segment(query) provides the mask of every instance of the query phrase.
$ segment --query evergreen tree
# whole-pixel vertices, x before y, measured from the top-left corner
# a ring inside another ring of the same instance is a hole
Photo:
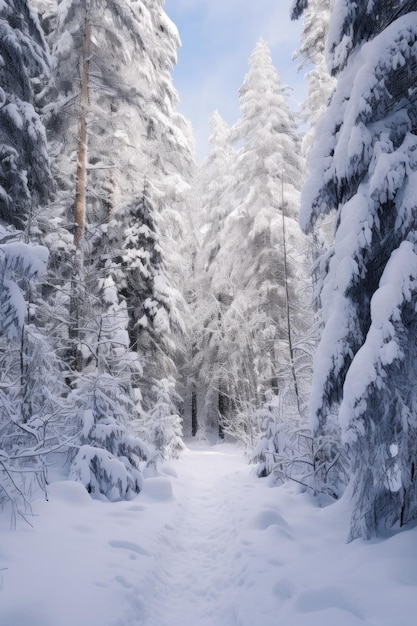
[[[168,282],[162,256],[159,230],[155,222],[155,211],[149,182],[145,182],[142,193],[124,211],[125,224],[122,239],[121,294],[127,302],[129,317],[129,332],[131,345],[137,349],[144,359],[154,363],[154,373],[162,371],[169,374],[167,363],[159,356],[157,346],[165,342],[165,358],[169,360],[171,324],[180,323],[175,310],[175,298],[180,296],[173,294]]]
[[[181,265],[177,258],[172,262],[173,250],[179,248],[183,218],[180,213],[185,203],[185,192],[190,186],[183,181],[185,161],[192,170],[193,158],[188,146],[189,132],[183,118],[176,113],[177,94],[173,88],[170,73],[175,63],[179,39],[175,28],[162,10],[162,3],[148,2],[121,3],[111,0],[102,3],[94,0],[90,2],[72,0],[58,5],[57,25],[50,37],[53,44],[54,67],[51,91],[56,91],[54,101],[46,110],[51,140],[57,154],[58,201],[69,209],[83,196],[86,203],[80,214],[87,210],[87,218],[79,218],[88,225],[81,247],[86,258],[78,260],[75,276],[77,283],[82,284],[82,274],[88,261],[89,248],[94,248],[97,259],[97,239],[95,231],[111,219],[117,210],[117,219],[122,225],[131,227],[131,205],[141,194],[144,176],[152,189],[152,217],[161,233],[158,245],[166,251],[168,272]],[[85,138],[78,138],[78,125],[84,129]],[[76,244],[83,227],[75,231]],[[79,171],[80,162],[84,162],[84,173]],[[142,302],[134,305],[135,310],[142,307]],[[85,82],[88,98],[82,88]],[[120,250],[114,249],[114,260]],[[80,186],[80,175],[85,182]],[[128,214],[123,215],[123,206]]]
[[[206,267],[205,290],[209,296],[201,345],[203,356],[201,370],[212,383],[207,392],[214,391],[219,400],[217,411],[226,430],[244,438],[253,445],[256,432],[253,413],[264,402],[266,394],[282,392],[287,388],[288,371],[294,372],[289,320],[296,325],[293,308],[297,289],[295,265],[290,259],[302,242],[295,220],[301,183],[302,165],[296,120],[288,105],[286,88],[282,86],[266,44],[260,40],[250,59],[250,68],[240,91],[241,118],[229,132],[216,117],[214,131],[215,147],[203,179],[208,179],[202,194],[209,225],[203,245],[202,265]],[[289,405],[298,403],[295,377],[287,398]],[[229,148],[231,139],[240,147],[233,152]],[[213,177],[209,169],[216,167]]]
[[[202,209],[202,223],[201,227],[204,233],[199,263],[201,270],[206,272],[209,283],[213,283],[215,274],[220,278],[222,273],[219,272],[217,255],[220,249],[225,221],[232,208],[232,194],[233,172],[235,157],[235,151],[232,143],[230,129],[217,111],[210,118],[209,123],[211,132],[209,142],[211,150],[201,169],[200,178]],[[219,289],[225,288],[218,284]]]
[[[202,432],[218,429],[219,409],[225,410],[228,375],[226,371],[227,348],[222,325],[223,306],[230,301],[230,286],[219,261],[219,253],[223,244],[225,221],[232,208],[233,171],[235,159],[235,154],[230,135],[230,130],[217,111],[209,120],[211,132],[209,140],[211,151],[201,167],[199,184],[201,203],[201,224],[199,229],[203,234],[201,248],[196,258],[196,289],[195,316],[200,322],[196,334],[196,344],[194,348],[193,368],[196,378],[196,397],[199,425]]]
[[[152,66],[145,47],[151,36],[151,18],[143,3],[120,3],[113,0],[102,2],[95,0],[72,0],[57,4],[54,25],[49,37],[52,50],[53,68],[47,103],[44,109],[50,143],[55,159],[60,204],[66,213],[67,225],[70,229],[77,220],[81,220],[74,234],[77,243],[84,230],[84,223],[93,225],[107,220],[112,213],[117,202],[125,200],[134,192],[139,164],[143,164],[140,149],[146,135],[146,121],[141,113],[152,83]],[[137,68],[134,75],[131,70],[132,63]],[[68,214],[74,208],[78,216]]]
[[[36,326],[38,308],[34,302],[37,282],[45,271],[49,253],[45,247],[21,242],[24,233],[0,228],[0,406],[0,426],[2,434],[0,449],[0,502],[10,501],[13,515],[24,514],[27,509],[27,497],[32,479],[36,478],[44,489],[47,480],[46,455],[61,446],[65,437],[64,425],[65,402],[61,400],[64,386],[61,365],[48,340]]]
[[[177,414],[178,397],[175,391],[176,361],[177,344],[174,338],[184,333],[183,321],[177,305],[181,302],[181,295],[169,280],[161,246],[161,236],[156,221],[156,210],[152,195],[154,191],[146,180],[142,193],[123,211],[124,227],[122,231],[121,264],[116,270],[115,274],[121,295],[127,304],[128,320],[128,328],[131,348],[140,355],[143,371],[138,383],[140,387],[143,410],[149,419],[144,419],[149,424],[151,441],[163,455],[175,456],[174,449],[179,447],[170,440],[177,440],[181,432],[181,421]]]
[[[36,102],[38,94],[42,88],[49,72],[49,59],[44,38],[37,18],[26,0],[5,0],[0,7],[0,218],[22,229],[38,210],[39,205],[46,202],[51,190],[51,180],[44,127],[38,115]]]
[[[39,234],[36,224],[42,205],[50,198],[52,182],[44,128],[38,112],[38,105],[49,74],[49,55],[37,17],[26,0],[4,1],[0,8],[0,219],[10,226],[0,228],[1,253],[0,270],[1,296],[0,313],[1,408],[0,415],[2,442],[0,488],[2,492],[0,498],[10,500],[14,513],[23,514],[27,503],[26,499],[32,477],[36,477],[43,488],[47,479],[45,460],[47,453],[58,448],[63,443],[65,422],[63,418],[66,408],[62,396],[64,392],[62,365],[43,327],[41,290],[37,281],[45,272],[49,252],[44,246],[34,245],[33,241]],[[13,227],[25,228],[25,233]]]
[[[300,248],[301,240],[297,233],[295,218],[297,213],[303,165],[300,156],[300,144],[295,116],[289,107],[286,88],[282,86],[278,75],[272,64],[269,49],[262,39],[256,46],[249,63],[250,68],[239,94],[241,117],[233,129],[236,140],[242,142],[235,165],[234,209],[226,221],[223,252],[230,282],[241,292],[235,299],[236,306],[247,320],[256,315],[258,319],[251,331],[262,343],[257,356],[258,370],[256,386],[263,391],[270,389],[277,393],[281,385],[280,378],[291,360],[288,350],[288,330],[286,307],[289,295],[288,289],[295,276],[295,265],[288,262],[290,252]],[[296,297],[294,288],[290,297]]]
[[[302,14],[303,27],[300,47],[295,51],[294,56],[303,58],[298,69],[303,69],[313,64],[313,68],[310,68],[305,77],[307,82],[307,96],[302,106],[303,120],[307,125],[308,129],[303,138],[302,145],[304,154],[308,156],[313,143],[316,124],[321,115],[328,105],[335,86],[335,79],[330,73],[326,63],[325,50],[331,9],[335,0],[309,0],[307,6],[301,10],[301,6],[295,5],[291,18],[296,19]]]
[[[117,306],[127,305],[128,351],[140,361],[141,369],[128,374],[131,379],[130,391],[135,410],[130,412],[133,422],[139,419],[147,423],[147,417],[162,397],[165,405],[169,394],[172,419],[178,429],[175,358],[184,328],[178,308],[182,302],[172,268],[182,266],[172,251],[180,250],[184,220],[181,214],[190,185],[184,179],[192,173],[193,163],[189,130],[183,118],[175,110],[177,99],[170,74],[175,62],[179,38],[176,30],[163,11],[161,2],[132,2],[71,0],[57,4],[55,14],[47,1],[37,0],[49,27],[54,63],[49,95],[52,102],[44,107],[51,144],[56,156],[55,167],[58,185],[57,204],[63,241],[68,242],[68,229],[74,228],[74,247],[55,242],[53,260],[60,272],[60,293],[67,292],[67,313],[68,317],[67,356],[74,371],[91,373],[103,351],[99,338],[113,313],[103,306],[102,285],[113,278],[118,292]]]
[[[415,207],[415,163],[417,110],[413,77],[417,66],[416,49],[417,30],[412,3],[404,2],[362,4],[344,0],[337,0],[331,18],[328,47],[331,68],[338,78],[336,90],[329,107],[319,124],[311,159],[311,173],[303,194],[300,222],[304,231],[311,231],[320,216],[336,209],[336,232],[334,244],[321,262],[324,271],[321,294],[325,327],[316,357],[311,405],[315,435],[319,438],[341,434],[350,458],[350,490],[353,506],[351,537],[369,537],[381,526],[406,523],[417,516],[417,499],[415,469],[416,443],[415,401],[415,291],[416,272]],[[331,468],[340,452],[331,450],[324,462]]]
[[[151,459],[151,451],[143,441],[133,435],[129,426],[130,414],[135,408],[130,395],[125,376],[118,378],[99,370],[88,374],[84,374],[77,382],[72,397],[76,410],[75,420],[81,432],[78,451],[72,461],[69,478],[81,482],[94,497],[106,496],[110,500],[129,499],[141,490],[143,478],[142,470],[147,461]]]

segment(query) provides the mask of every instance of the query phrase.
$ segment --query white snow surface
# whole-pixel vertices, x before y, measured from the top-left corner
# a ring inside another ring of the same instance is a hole
[[[5,626],[358,626],[415,626],[417,611],[417,528],[409,529],[370,543],[359,540],[346,545],[348,514],[344,500],[321,509],[308,494],[299,494],[294,486],[271,487],[267,479],[257,479],[239,449],[227,443],[207,448],[193,442],[178,461],[165,466],[164,475],[146,479],[144,489],[133,501],[112,503],[93,501],[81,485],[70,481],[55,482],[51,487],[49,502],[38,499],[34,504],[33,528],[21,525],[15,530],[9,530],[5,514],[1,516],[0,561],[0,625]]]

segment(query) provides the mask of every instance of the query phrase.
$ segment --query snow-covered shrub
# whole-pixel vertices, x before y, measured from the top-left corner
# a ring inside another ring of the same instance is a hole
[[[153,388],[156,398],[156,403],[149,413],[147,429],[150,434],[151,443],[155,446],[160,459],[167,459],[178,458],[185,447],[182,438],[182,419],[178,414],[172,402],[172,398],[174,381],[167,379],[162,379]]]
[[[311,431],[307,424],[289,418],[282,403],[282,399],[279,395],[272,397],[256,415],[256,419],[261,425],[261,431],[250,462],[257,464],[256,472],[259,477],[271,476],[276,484],[282,484],[289,481],[293,481],[317,494],[317,485],[321,485],[320,492],[333,497],[337,497],[338,476],[345,473],[346,461],[344,453],[340,450],[335,451],[336,441],[329,436],[319,439],[313,438]],[[333,466],[327,465],[327,459],[331,456],[328,447],[332,448],[334,462]]]
[[[219,422],[223,436],[229,437],[240,444],[244,446],[246,450],[252,450],[259,434],[260,430],[258,415],[254,402],[247,401],[238,399],[236,402],[233,402],[233,410],[230,410],[225,416],[219,415]]]
[[[151,456],[151,450],[142,440],[134,436],[129,428],[128,416],[135,409],[123,381],[105,373],[92,373],[79,378],[73,393],[73,399],[77,409],[76,416],[80,431],[79,449],[71,463],[70,478],[81,482],[93,496],[105,495],[109,500],[128,499],[141,490],[143,467]]]
[[[25,514],[28,510],[28,493],[34,478],[45,488],[47,477],[45,458],[47,454],[57,449],[65,439],[63,429],[66,408],[63,399],[63,384],[62,367],[46,336],[29,319],[37,320],[38,307],[33,303],[29,303],[30,295],[34,296],[36,282],[45,271],[49,252],[43,247],[20,242],[21,233],[0,228],[0,237],[3,242],[0,246],[0,428],[1,436],[0,459],[0,504],[10,503],[13,516]]]
[[[261,433],[256,444],[251,461],[258,464],[257,475],[263,477],[273,474],[275,482],[280,483],[293,479],[310,487],[313,465],[313,454],[311,433],[307,427],[300,427],[293,420],[289,420],[285,413],[281,395],[273,395],[256,414],[257,421],[261,424]]]
[[[142,484],[142,474],[138,467],[134,467],[131,461],[126,457],[117,458],[105,449],[89,445],[83,445],[79,450],[72,464],[70,475],[70,479],[81,482],[92,496],[104,495],[111,501],[123,499],[129,499],[141,490]]]

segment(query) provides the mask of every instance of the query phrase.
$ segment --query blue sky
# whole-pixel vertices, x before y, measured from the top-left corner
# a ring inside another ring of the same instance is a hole
[[[179,30],[183,45],[178,54],[178,65],[174,73],[174,83],[180,95],[179,109],[192,123],[200,157],[207,152],[208,118],[216,109],[230,125],[239,117],[238,102],[238,90],[248,69],[248,59],[258,39],[262,36],[270,46],[274,63],[284,83],[292,86],[294,90],[290,102],[295,109],[304,95],[304,82],[301,74],[297,72],[297,61],[292,60],[293,51],[299,44],[300,24],[291,22],[289,18],[291,0],[204,0],[166,0],[165,10]]]

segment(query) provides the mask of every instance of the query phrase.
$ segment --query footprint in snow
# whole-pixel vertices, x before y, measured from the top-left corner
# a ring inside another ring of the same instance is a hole
[[[277,582],[273,586],[273,590],[274,594],[278,597],[281,602],[284,602],[292,598],[294,594],[294,585],[287,579],[283,578]]]
[[[150,556],[149,552],[137,544],[128,541],[122,540],[109,540],[109,546],[118,549],[124,549],[139,555],[146,556]]]

